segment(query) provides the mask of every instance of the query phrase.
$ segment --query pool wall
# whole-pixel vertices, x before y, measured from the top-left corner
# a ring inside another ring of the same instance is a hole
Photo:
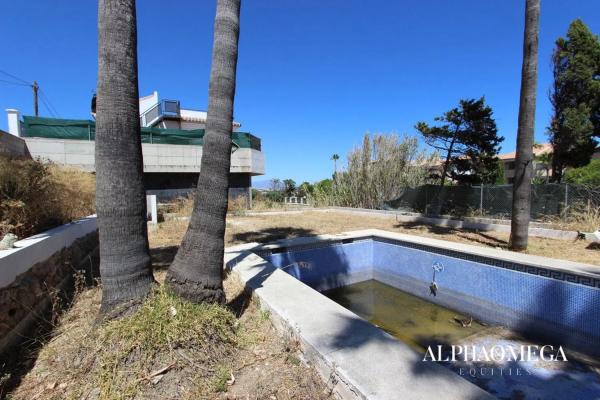
[[[365,235],[363,231],[352,238],[305,243],[298,246],[263,246],[256,253],[313,288],[320,291],[370,279],[375,279],[438,304],[451,308],[490,324],[499,324],[545,340],[550,344],[561,345],[600,356],[600,280],[599,267],[429,239],[380,231]],[[429,286],[434,278],[433,264],[442,265],[444,269],[435,273],[435,281],[438,287],[437,294],[432,296]]]
[[[308,245],[296,247],[289,249],[285,248],[261,252],[268,255],[264,257],[278,267],[315,289],[321,291],[372,279],[374,278],[373,260],[374,256],[373,252],[374,248],[371,238],[355,239],[348,243],[341,242],[328,245],[324,243],[320,246]]]

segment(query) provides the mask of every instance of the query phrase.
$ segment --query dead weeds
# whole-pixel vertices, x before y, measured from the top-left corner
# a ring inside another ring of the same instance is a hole
[[[40,349],[32,369],[24,376],[16,389],[6,398],[47,400],[54,399],[268,399],[325,399],[330,397],[329,391],[314,369],[303,362],[299,346],[288,339],[283,339],[272,326],[269,317],[245,291],[237,276],[231,274],[225,281],[227,306],[187,303],[168,293],[160,286],[138,311],[127,317],[98,326],[94,323],[101,299],[101,290],[97,287],[86,290],[77,295],[72,307],[61,316],[49,341]],[[160,282],[164,279],[165,271],[159,271],[156,276]]]
[[[278,214],[247,216],[239,217],[228,215],[227,219],[226,242],[227,246],[254,241],[264,243],[289,237],[308,236],[322,234],[333,234],[347,231],[365,229],[379,229],[481,246],[507,250],[509,234],[499,232],[486,232],[463,230],[396,221],[393,217],[382,215],[365,216],[339,211],[305,211],[292,214]],[[599,251],[584,241],[575,241],[530,237],[528,249],[526,253],[530,254],[591,264],[600,265]],[[179,244],[187,226],[187,221],[166,221],[148,235],[152,246],[166,246]]]

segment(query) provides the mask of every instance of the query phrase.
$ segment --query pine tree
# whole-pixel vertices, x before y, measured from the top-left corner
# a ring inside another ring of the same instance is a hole
[[[497,129],[492,110],[481,97],[480,99],[460,100],[459,107],[450,110],[434,120],[442,123],[437,126],[430,126],[424,122],[417,123],[415,127],[423,136],[426,143],[438,151],[444,158],[440,179],[440,186],[444,185],[447,177],[461,184],[490,184],[495,183],[500,172],[497,155],[500,143],[505,139],[497,134]]]
[[[553,66],[554,82],[550,98],[553,106],[553,114],[548,131],[553,148],[552,180],[560,183],[565,167],[579,167],[588,164],[598,143],[596,139],[600,137],[600,41],[581,20],[577,19],[571,23],[565,38],[559,38],[556,42],[556,46],[552,58]]]

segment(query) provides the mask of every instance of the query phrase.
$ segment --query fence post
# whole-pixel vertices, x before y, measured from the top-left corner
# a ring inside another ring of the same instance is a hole
[[[563,217],[566,221],[567,218],[568,202],[568,183],[565,183],[564,202],[564,213]]]
[[[484,188],[483,182],[480,186],[480,206],[479,204],[480,212],[480,216],[483,216],[483,186]]]

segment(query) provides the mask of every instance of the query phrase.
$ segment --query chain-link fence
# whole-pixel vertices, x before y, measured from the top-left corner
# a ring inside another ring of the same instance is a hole
[[[385,204],[390,208],[433,215],[473,216],[477,215],[504,218],[511,216],[513,190],[512,185],[476,186],[449,186],[426,185],[413,188],[406,188],[398,198]],[[532,185],[531,217],[537,219],[546,216],[559,216],[572,207],[600,209],[600,189],[594,189],[586,187],[567,184],[545,184],[541,185]]]

